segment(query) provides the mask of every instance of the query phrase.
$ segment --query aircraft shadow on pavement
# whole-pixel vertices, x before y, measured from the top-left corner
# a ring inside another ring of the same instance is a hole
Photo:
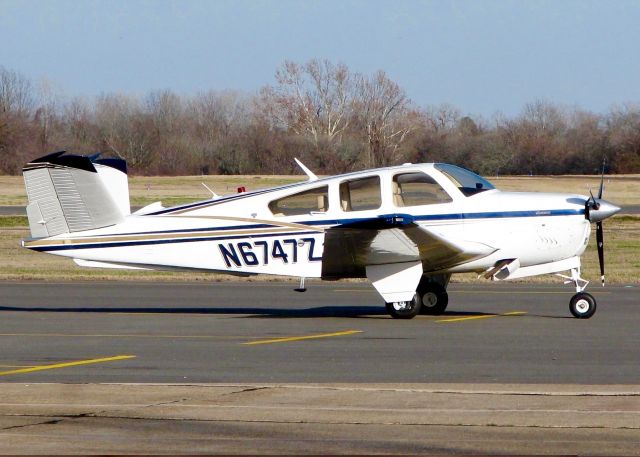
[[[168,314],[195,314],[218,315],[232,315],[244,318],[313,318],[332,317],[355,318],[371,318],[376,319],[389,317],[383,306],[339,306],[325,306],[300,309],[245,307],[154,307],[46,307],[42,306],[32,307],[22,307],[0,306],[0,311],[25,312],[79,313],[130,314],[143,314],[147,313]],[[433,317],[442,317],[493,316],[495,313],[448,311],[439,316],[429,316]]]

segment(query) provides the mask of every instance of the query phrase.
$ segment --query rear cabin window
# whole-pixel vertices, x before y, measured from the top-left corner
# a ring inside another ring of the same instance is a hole
[[[396,206],[401,207],[425,205],[437,204],[450,202],[453,200],[432,177],[422,172],[416,172],[412,173],[403,173],[394,176],[392,185],[393,193],[393,201]]]
[[[364,178],[347,181],[340,184],[340,195],[341,207],[343,211],[358,211],[376,209],[381,206],[381,202],[380,179],[378,175]]]
[[[321,187],[294,194],[271,202],[269,206],[270,211],[276,216],[288,216],[308,214],[314,212],[326,212],[328,209],[328,186]]]

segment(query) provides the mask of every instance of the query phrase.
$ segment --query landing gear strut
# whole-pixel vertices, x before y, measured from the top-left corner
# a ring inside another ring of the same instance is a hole
[[[577,268],[572,268],[570,277],[564,275],[558,274],[562,278],[566,279],[565,284],[574,283],[576,290],[576,294],[571,298],[569,306],[570,311],[573,316],[580,319],[587,319],[591,317],[595,314],[597,306],[595,298],[590,294],[584,291],[589,282],[580,277],[580,267]]]

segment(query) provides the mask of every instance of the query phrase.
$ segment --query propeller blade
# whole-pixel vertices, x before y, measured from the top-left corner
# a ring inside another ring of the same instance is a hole
[[[604,248],[603,233],[603,229],[602,222],[600,221],[596,223],[596,234],[597,246],[599,262],[601,276],[602,286],[604,287],[605,283],[604,262]]]
[[[603,159],[602,171],[601,176],[601,181],[598,194],[598,199],[601,199],[603,194],[604,182],[605,163]]]
[[[590,205],[590,207],[596,210],[600,209],[599,208],[599,204],[598,202],[593,195],[593,194],[590,188],[589,190],[590,196],[590,201],[589,199]]]

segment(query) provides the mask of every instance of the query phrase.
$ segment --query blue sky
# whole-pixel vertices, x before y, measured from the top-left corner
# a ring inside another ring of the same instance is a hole
[[[481,1],[332,1],[293,1],[287,0],[219,1],[32,1],[0,0],[0,65],[21,73],[36,83],[45,77],[68,96],[92,96],[109,91],[142,94],[156,89],[171,89],[186,96],[204,90],[234,89],[253,93],[266,84],[274,83],[274,70],[286,59],[302,62],[315,58],[344,62],[353,71],[369,73],[382,69],[405,89],[409,97],[420,106],[450,103],[465,114],[490,116],[499,111],[510,116],[518,114],[526,103],[538,99],[603,113],[617,103],[640,102],[640,1]]]

